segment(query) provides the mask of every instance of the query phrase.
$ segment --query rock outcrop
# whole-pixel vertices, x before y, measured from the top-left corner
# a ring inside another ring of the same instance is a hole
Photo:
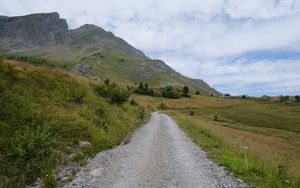
[[[58,13],[43,13],[39,14],[34,14],[25,16],[11,17],[0,17],[0,47],[12,50],[25,49],[32,48],[36,48],[53,44],[56,45],[64,42],[66,35],[68,31],[68,26],[66,20],[60,18]]]

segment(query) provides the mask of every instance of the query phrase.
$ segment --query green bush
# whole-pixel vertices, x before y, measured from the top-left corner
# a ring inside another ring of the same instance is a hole
[[[184,86],[183,88],[182,95],[184,97],[188,97],[189,98],[190,97],[189,93],[189,89],[188,86]]]
[[[134,105],[139,105],[138,102],[133,99],[131,99],[130,102],[130,104],[136,106]]]
[[[152,88],[149,88],[148,84],[147,83],[143,84],[141,81],[138,87],[138,88],[135,89],[134,92],[139,94],[144,95],[154,96],[154,92]]]
[[[115,84],[113,85],[100,85],[96,87],[96,91],[99,95],[108,99],[112,103],[118,104],[122,104],[122,103],[126,102],[129,97],[129,92],[126,90],[119,87]]]
[[[112,103],[121,104],[125,102],[126,102],[129,97],[129,93],[125,90],[120,88],[115,87],[117,88],[112,88],[110,95],[111,104]]]
[[[167,106],[162,102],[158,107],[159,110],[163,110],[167,109]]]
[[[140,106],[138,110],[140,119],[144,119],[145,113],[145,112],[144,108],[141,107]]]
[[[180,96],[179,92],[174,89],[173,86],[167,86],[164,88],[162,88],[162,96],[166,98],[176,99],[180,98]]]

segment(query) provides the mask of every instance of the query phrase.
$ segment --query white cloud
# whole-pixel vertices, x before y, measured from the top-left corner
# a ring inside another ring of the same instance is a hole
[[[143,1],[139,0],[112,0],[108,1],[102,0],[53,0],[48,2],[35,0],[0,0],[0,14],[12,16],[40,12],[59,12],[62,17],[67,19],[72,29],[87,23],[95,24],[113,32],[127,41],[134,46],[142,50],[149,56],[163,59],[178,71],[193,77],[199,77],[218,87],[225,85],[226,92],[235,91],[239,88],[241,92],[248,84],[263,83],[275,83],[269,86],[275,88],[276,82],[281,84],[285,79],[292,80],[299,80],[299,75],[294,72],[300,71],[299,60],[290,61],[282,59],[277,61],[255,60],[242,58],[238,61],[234,61],[235,57],[251,52],[269,50],[277,50],[296,51],[300,53],[300,0],[212,0],[208,1],[204,0],[147,0]],[[293,91],[300,92],[300,85],[295,85]],[[289,69],[285,70],[284,65]],[[224,70],[228,74],[223,74]]]

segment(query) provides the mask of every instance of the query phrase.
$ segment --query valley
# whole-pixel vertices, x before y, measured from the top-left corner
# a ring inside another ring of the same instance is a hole
[[[12,17],[0,16],[0,187],[75,187],[227,187],[300,187],[300,103],[296,96],[266,96],[260,97],[224,95],[200,79],[189,78],[174,70],[162,60],[152,59],[114,34],[95,25],[88,24],[69,30],[67,22],[54,12]],[[61,168],[76,166],[61,177],[58,171]]]

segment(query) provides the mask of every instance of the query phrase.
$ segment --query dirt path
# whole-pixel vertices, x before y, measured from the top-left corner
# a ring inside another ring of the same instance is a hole
[[[138,130],[132,137],[130,141],[127,145],[121,145],[114,149],[105,151],[98,153],[96,157],[89,161],[88,165],[81,170],[74,178],[75,179],[64,187],[103,187],[107,188],[112,187],[117,188],[154,187],[201,187],[205,188],[214,187],[243,187],[242,183],[229,176],[224,169],[208,159],[203,151],[188,139],[186,135],[181,131],[173,120],[165,114],[153,113],[148,123]]]

